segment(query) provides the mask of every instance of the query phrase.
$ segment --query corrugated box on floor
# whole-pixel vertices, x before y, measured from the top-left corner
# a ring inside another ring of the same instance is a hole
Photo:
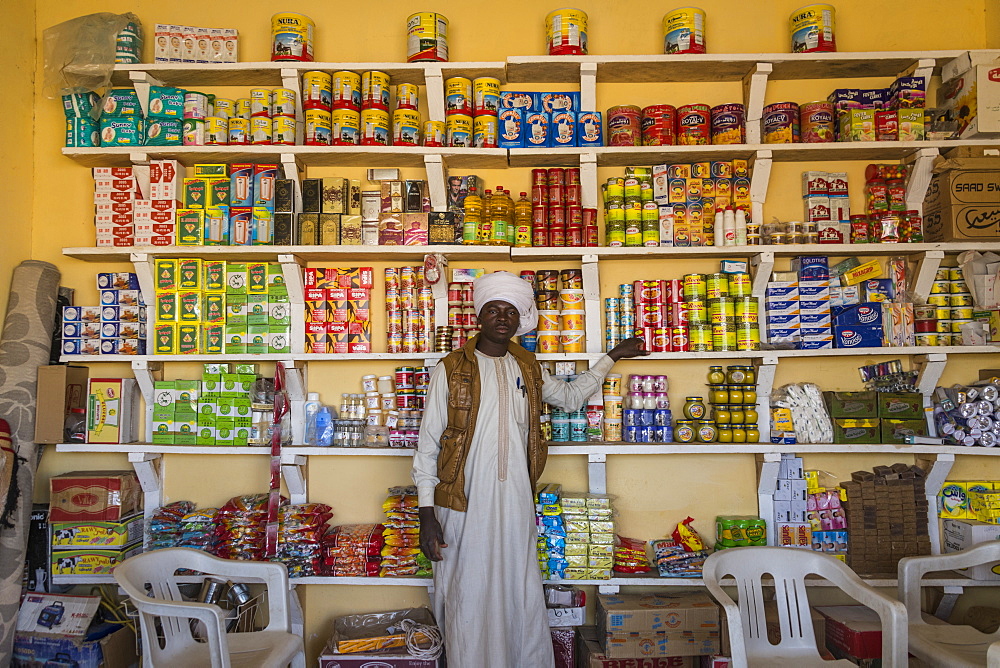
[[[596,627],[590,626],[584,626],[577,629],[576,642],[577,668],[698,668],[699,658],[690,656],[658,657],[631,657],[615,658],[609,657],[603,652]]]
[[[705,593],[598,595],[597,625],[604,653],[611,658],[657,656],[665,657],[696,656],[718,653],[720,644],[719,621],[719,607]]]
[[[1000,239],[1000,158],[996,157],[972,158],[938,159],[935,164],[933,175],[924,200],[924,221],[926,241],[986,241]]]
[[[131,471],[77,471],[54,476],[50,480],[50,523],[94,521],[101,522],[116,522],[142,509],[142,495],[137,475]]]
[[[944,552],[949,553],[967,550],[981,543],[1000,539],[1000,525],[980,522],[972,520],[945,519],[943,523],[943,536]],[[977,580],[1000,580],[1000,564],[987,564],[960,570],[964,575]]]
[[[826,617],[825,631],[827,648],[836,655],[839,653],[848,655],[857,659],[870,659],[882,657],[882,637],[881,624],[877,613],[863,605],[846,605],[844,606],[822,606],[815,609]]]

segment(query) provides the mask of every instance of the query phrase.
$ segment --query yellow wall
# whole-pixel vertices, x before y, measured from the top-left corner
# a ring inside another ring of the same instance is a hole
[[[244,0],[235,13],[231,4],[201,4],[138,0],[102,3],[100,11],[135,12],[149,29],[156,22],[239,28],[241,60],[267,60],[270,16],[275,9],[305,11],[317,22],[316,60],[350,62],[405,60],[405,19],[412,10],[443,12],[450,20],[452,61],[501,60],[510,55],[538,55],[544,51],[544,13],[559,6],[512,0],[492,11],[477,3],[443,2],[414,6],[412,2],[343,3],[278,6],[258,0]],[[19,215],[8,217],[0,257],[0,280],[31,236],[31,256],[57,263],[64,270],[63,284],[77,288],[78,304],[96,303],[95,271],[126,269],[63,259],[61,247],[93,245],[91,182],[87,170],[62,155],[62,112],[58,101],[44,99],[35,91],[35,148],[30,139],[31,106],[8,105],[20,122],[2,124],[3,132],[18,128],[3,144],[7,158],[0,162],[0,183]],[[747,454],[727,457],[613,457],[608,464],[608,488],[617,495],[622,533],[648,539],[668,535],[675,523],[690,513],[707,533],[716,514],[756,511],[753,458]],[[841,51],[884,50],[973,49],[998,45],[996,0],[967,0],[946,5],[928,0],[910,0],[905,9],[891,12],[861,0],[838,1],[837,39]],[[309,462],[310,499],[332,504],[338,523],[378,521],[384,488],[409,481],[406,458],[315,458]],[[699,3],[708,13],[708,46],[711,53],[787,52],[787,17],[803,0],[757,3],[734,0],[705,0]],[[268,476],[264,457],[202,457],[174,455],[165,458],[166,500],[190,499],[204,506],[220,504],[235,493],[264,490]],[[656,53],[662,51],[661,7],[590,0],[574,3],[589,14],[591,54]],[[424,590],[392,587],[303,587],[308,646],[314,658],[328,635],[330,621],[336,615],[389,609],[426,603]],[[8,39],[26,42],[18,48],[5,47],[4,90],[29,91],[31,72],[23,56],[44,28],[99,8],[85,1],[18,3],[2,0],[6,16],[28,21],[37,10],[36,29],[8,20]],[[616,104],[727,102],[741,97],[738,84],[646,85],[616,84],[600,88],[599,109]],[[853,180],[852,206],[861,207],[860,179],[863,163],[776,164],[765,217],[800,218],[799,174],[804,169],[848,170]],[[821,379],[824,390],[860,389],[856,367],[894,355],[791,361],[779,366],[779,383]],[[362,373],[389,373],[393,363],[318,363],[310,366],[310,388],[333,404],[341,392],[357,392]],[[602,264],[604,295],[610,297],[618,283],[639,277],[672,278],[690,271],[712,271],[714,263],[621,260]],[[617,371],[669,374],[673,401],[702,391],[707,364],[694,361],[622,362]],[[36,500],[46,500],[46,477],[67,470],[128,467],[124,456],[48,454],[43,461]],[[807,458],[807,467],[824,469],[841,478],[855,470],[912,457],[827,455]],[[827,81],[779,82],[769,88],[767,102],[790,100],[801,102],[824,97],[834,85]],[[545,477],[575,489],[586,485],[585,457],[552,457]],[[974,380],[978,367],[1000,365],[1000,357],[956,356],[943,379],[945,384]],[[478,172],[490,187],[502,183],[515,192],[528,189],[528,169]],[[954,479],[1000,477],[1000,467],[969,456],[957,464]],[[196,365],[170,365],[166,378],[194,377]],[[340,175],[364,178],[360,170],[310,169],[310,176]],[[122,375],[129,373],[125,365],[94,367],[93,374]],[[600,178],[622,173],[620,169],[601,168]],[[24,164],[35,164],[37,188]],[[40,79],[42,65],[39,54],[33,75]],[[862,86],[887,84],[864,79]],[[403,175],[420,178],[418,169]]]

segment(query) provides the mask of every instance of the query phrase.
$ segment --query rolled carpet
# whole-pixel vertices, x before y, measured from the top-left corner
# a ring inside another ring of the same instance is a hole
[[[34,438],[37,368],[48,363],[60,276],[57,266],[46,262],[29,260],[21,263],[13,272],[6,314],[0,339],[0,417],[9,423],[12,437],[11,449],[21,463],[16,469],[16,476],[10,483],[20,491],[8,516],[13,526],[9,528],[0,527],[0,666],[10,665],[20,596],[38,451]],[[5,505],[8,498],[5,494],[0,503]]]

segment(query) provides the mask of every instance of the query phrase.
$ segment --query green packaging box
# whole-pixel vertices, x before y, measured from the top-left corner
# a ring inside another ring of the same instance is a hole
[[[875,418],[879,415],[878,410],[877,393],[873,391],[864,391],[860,392],[822,392],[831,418],[843,418],[858,419]]]
[[[247,321],[248,325],[266,325],[268,322],[269,303],[267,294],[251,294],[247,296]]]
[[[878,392],[878,417],[883,418],[890,418],[898,420],[924,419],[923,396],[919,393],[904,393]]]
[[[850,419],[836,418],[834,422],[834,436],[833,443],[838,444],[873,444],[881,442],[880,420],[876,418],[872,419]]]
[[[887,419],[883,418],[881,421],[881,443],[905,443],[907,435],[923,436],[927,436],[927,427],[925,419]]]

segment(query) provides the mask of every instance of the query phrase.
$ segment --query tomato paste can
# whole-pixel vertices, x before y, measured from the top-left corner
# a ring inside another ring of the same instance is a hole
[[[272,91],[267,88],[252,88],[250,91],[250,117],[270,117],[272,114]]]
[[[330,111],[319,109],[309,109],[305,111],[305,132],[304,141],[305,145],[331,145],[332,137],[332,115]]]
[[[488,77],[475,78],[472,83],[473,97],[473,107],[474,115],[496,115],[500,107],[500,83],[499,79]]]
[[[441,147],[445,146],[447,129],[446,123],[442,121],[426,121],[424,124],[423,145],[427,147]]]
[[[677,145],[705,145],[710,144],[711,135],[710,128],[711,108],[704,104],[691,104],[677,108]]]
[[[229,127],[227,119],[216,116],[210,116],[205,119],[205,145],[228,145],[229,134],[228,133]]]
[[[297,95],[294,90],[285,88],[277,88],[272,91],[271,100],[271,116],[282,116],[295,117],[297,104],[296,101]]]
[[[360,112],[348,109],[334,109],[331,114],[332,130],[331,129],[332,145],[358,145],[360,142]]]
[[[228,141],[229,145],[246,145],[250,143],[250,120],[239,117],[233,117],[228,120]]]
[[[797,104],[792,102],[782,102],[768,105],[763,108],[762,123],[762,139],[764,144],[791,143],[797,143],[799,139],[799,108]]]
[[[473,146],[477,148],[497,148],[498,117],[495,115],[479,115],[474,117],[473,126]]]
[[[254,117],[250,119],[250,134],[251,144],[256,145],[270,145],[271,141],[272,124],[270,117]]]
[[[712,144],[718,145],[741,144],[746,142],[745,129],[745,109],[743,104],[733,103],[714,106],[711,110],[711,132]]]
[[[642,109],[641,125],[642,129],[642,144],[648,146],[673,145],[676,141],[676,108],[670,105],[652,105]]]
[[[390,98],[390,76],[384,72],[376,71],[367,71],[362,74],[361,79],[361,103],[362,109],[375,109],[388,110]]]
[[[417,85],[409,83],[403,83],[396,86],[396,110],[401,109],[418,110],[419,106],[418,88]]]
[[[836,52],[835,33],[835,10],[833,6],[828,4],[813,4],[804,6],[792,13],[789,19],[789,27],[791,39],[791,53],[828,52]]]
[[[703,9],[693,7],[682,7],[668,12],[662,20],[664,35],[664,54],[701,54],[706,53],[705,35],[706,15]]]
[[[361,131],[361,145],[368,146],[386,146],[391,145],[389,124],[390,122],[389,113],[386,109],[371,108],[369,109],[363,109],[360,115]]]
[[[441,14],[432,12],[418,12],[409,16],[407,20],[407,62],[447,62],[449,57],[448,51],[447,36],[449,24],[448,19]]]
[[[607,112],[607,128],[608,146],[641,146],[641,111],[639,107],[632,105],[623,105],[609,108]]]
[[[271,143],[274,145],[295,145],[296,139],[296,123],[295,119],[284,116],[276,116],[271,120],[272,126]]]
[[[468,148],[472,147],[473,131],[473,118],[468,115],[459,115],[453,114],[446,117],[446,132],[447,146],[454,147]]]
[[[302,106],[304,110],[315,109],[331,111],[333,100],[332,85],[333,79],[329,73],[321,71],[307,71],[302,74]]]
[[[833,104],[826,101],[818,101],[800,105],[800,129],[799,134],[801,143],[818,143],[833,142],[835,138],[835,116]]]
[[[588,17],[586,13],[578,9],[572,8],[561,8],[548,13],[545,20],[548,55],[584,55],[588,53],[587,45]]]
[[[445,80],[445,93],[446,115],[461,115],[470,116],[473,114],[472,91],[473,89],[471,80],[463,77],[452,77]]]
[[[420,116],[419,112],[409,109],[398,109],[392,114],[393,134],[393,145],[399,145],[418,146],[420,135]]]
[[[290,61],[309,62],[313,61],[313,44],[314,22],[308,17],[302,14],[288,12],[272,15],[272,38],[271,61]]]
[[[351,71],[335,71],[332,76],[332,109],[348,109],[359,111],[362,105],[361,76]]]

